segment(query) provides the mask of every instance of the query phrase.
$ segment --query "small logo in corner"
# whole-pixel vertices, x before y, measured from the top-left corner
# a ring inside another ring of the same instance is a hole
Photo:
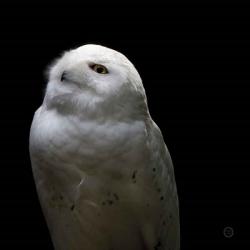
[[[227,228],[226,226],[223,230],[223,234],[226,238],[230,238],[234,235],[234,231],[232,227],[227,226]]]

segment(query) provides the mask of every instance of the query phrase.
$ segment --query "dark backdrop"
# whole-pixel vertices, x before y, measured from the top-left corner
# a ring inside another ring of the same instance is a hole
[[[38,201],[32,176],[28,150],[29,130],[34,111],[38,108],[42,101],[45,84],[44,70],[48,64],[63,51],[87,43],[95,43],[105,45],[124,53],[135,65],[142,77],[148,98],[151,115],[161,129],[173,159],[180,203],[182,249],[249,249],[249,207],[249,128],[249,45],[249,6],[244,5],[194,4],[187,5],[159,4],[117,4],[82,1],[82,4],[62,3],[43,5],[34,4],[2,5],[1,26],[1,128],[2,159],[0,176],[1,180],[1,196],[0,203],[1,249],[53,249],[46,225]],[[234,235],[230,238],[223,236],[223,229],[228,226],[234,230]]]

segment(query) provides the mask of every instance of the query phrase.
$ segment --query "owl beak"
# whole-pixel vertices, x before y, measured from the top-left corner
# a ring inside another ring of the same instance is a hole
[[[73,79],[72,80],[69,73],[71,72],[64,71],[63,72],[60,79],[61,82],[72,83],[78,86],[80,86],[80,84],[76,81]]]
[[[66,71],[64,71],[61,76],[61,79],[59,80],[64,81],[66,78]]]

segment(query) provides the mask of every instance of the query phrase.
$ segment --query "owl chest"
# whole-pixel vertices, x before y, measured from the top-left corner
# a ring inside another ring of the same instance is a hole
[[[107,121],[102,123],[95,121],[80,121],[74,117],[63,117],[51,112],[46,112],[39,117],[33,126],[33,139],[34,143],[33,147],[36,154],[52,164],[63,165],[73,165],[84,171],[100,171],[101,167],[109,172],[116,166],[115,172],[126,166],[136,165],[140,162],[144,161],[147,156],[146,139],[146,135],[144,123],[136,121],[128,123],[122,122]]]

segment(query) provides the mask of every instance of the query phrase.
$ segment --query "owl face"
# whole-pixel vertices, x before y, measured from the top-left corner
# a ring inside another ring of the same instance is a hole
[[[133,65],[125,56],[118,52],[102,46],[96,45],[86,45],[65,53],[52,67],[49,73],[49,82],[46,91],[45,100],[47,107],[60,109],[62,111],[66,112],[77,110],[88,112],[95,112],[98,108],[100,112],[104,107],[110,111],[114,112],[115,107],[128,107],[132,108],[133,103],[145,101],[145,95],[143,86],[139,75]]]

